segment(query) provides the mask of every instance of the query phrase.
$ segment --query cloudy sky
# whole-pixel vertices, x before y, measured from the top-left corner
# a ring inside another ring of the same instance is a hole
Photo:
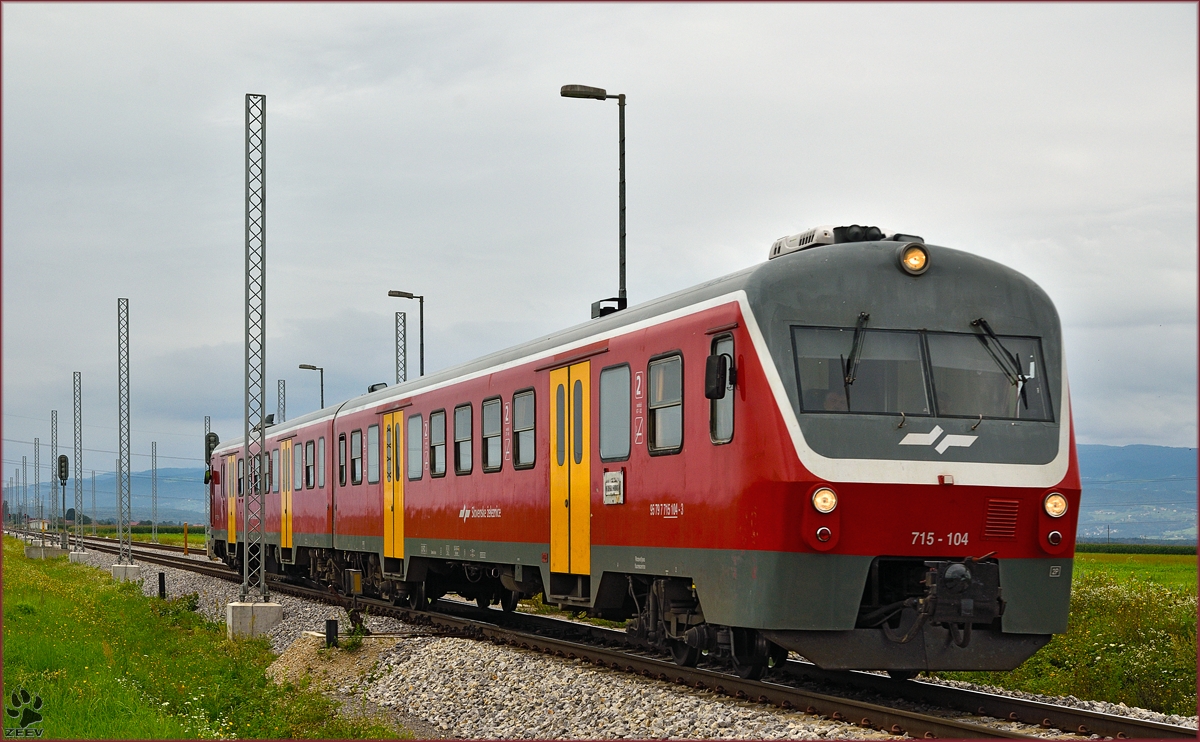
[[[157,441],[161,467],[199,465],[204,414],[223,438],[239,435],[242,394],[244,93],[268,96],[268,379],[287,381],[289,418],[318,406],[317,374],[296,369],[299,362],[324,366],[328,402],[360,393],[372,382],[393,380],[393,312],[408,310],[415,370],[416,303],[387,298],[389,288],[426,294],[427,370],[435,370],[587,319],[590,301],[616,294],[617,103],[562,99],[558,87],[577,82],[627,94],[628,266],[630,300],[636,303],[760,262],[774,238],[820,224],[871,223],[1006,262],[1035,279],[1056,302],[1064,323],[1078,441],[1087,443],[1197,445],[1197,10],[1194,4],[417,5],[23,4],[5,3],[3,20],[3,477],[7,481],[36,436],[48,442],[50,409],[59,410],[59,448],[71,447],[71,372],[83,372],[85,469],[112,470],[116,441],[116,299],[131,299],[133,469],[148,469],[150,442]]]

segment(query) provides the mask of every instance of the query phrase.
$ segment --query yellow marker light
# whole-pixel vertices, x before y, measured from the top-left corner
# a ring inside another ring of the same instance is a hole
[[[837,506],[838,499],[836,494],[833,490],[826,487],[822,487],[813,493],[812,502],[815,509],[824,514],[832,512]]]
[[[902,268],[908,273],[912,275],[919,275],[923,273],[927,270],[929,263],[929,258],[925,247],[917,243],[909,243],[902,248],[900,255],[900,260]]]
[[[1058,493],[1051,493],[1044,500],[1044,508],[1046,513],[1053,518],[1057,518],[1061,517],[1067,512],[1068,506],[1066,498],[1062,495]]]

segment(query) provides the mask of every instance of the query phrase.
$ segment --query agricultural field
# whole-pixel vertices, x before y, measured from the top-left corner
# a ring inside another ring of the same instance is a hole
[[[5,537],[3,543],[3,694],[9,706],[43,730],[46,738],[394,738],[408,733],[372,720],[338,716],[336,703],[307,686],[277,685],[264,675],[274,656],[265,640],[227,641],[222,626],[195,614],[196,595],[166,601],[143,597],[136,584],[116,583],[102,571],[60,560],[25,560],[20,541]]]
[[[1011,672],[943,673],[947,677],[1049,695],[1073,695],[1086,699],[1119,702],[1163,712],[1196,715],[1197,556],[1173,554],[1085,553],[1076,555],[1068,633],[1056,637],[1025,664]]]

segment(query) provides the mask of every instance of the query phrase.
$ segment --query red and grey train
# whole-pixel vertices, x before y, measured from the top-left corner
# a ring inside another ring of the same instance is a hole
[[[997,262],[908,236],[855,225],[814,229],[776,241],[762,264],[413,381],[375,391],[267,429],[266,562],[268,570],[300,580],[341,585],[345,570],[361,570],[365,593],[421,607],[447,592],[511,610],[519,597],[540,594],[550,603],[612,619],[629,619],[629,630],[689,665],[703,653],[725,656],[748,678],[792,650],[825,668],[893,671],[1007,669],[1017,666],[1066,626],[1080,490],[1060,323],[1051,300],[1032,280]],[[240,439],[218,446],[211,456],[212,554],[238,566],[243,558],[244,492],[250,484]]]

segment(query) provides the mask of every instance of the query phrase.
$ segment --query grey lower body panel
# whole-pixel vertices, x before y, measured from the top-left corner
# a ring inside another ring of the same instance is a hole
[[[880,628],[856,629],[845,631],[764,631],[766,638],[803,656],[821,668],[831,670],[955,670],[964,671],[1009,670],[1021,664],[1051,639],[1050,634],[1014,634],[975,629],[967,647],[961,648],[953,643],[946,627],[925,625],[921,632],[908,643],[902,644],[889,640]]]

